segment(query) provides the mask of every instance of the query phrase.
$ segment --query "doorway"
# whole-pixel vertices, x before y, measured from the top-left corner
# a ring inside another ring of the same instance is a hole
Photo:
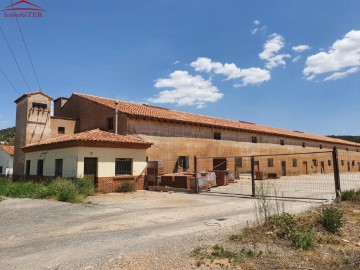
[[[321,173],[324,174],[325,172],[325,165],[324,161],[321,161],[320,165],[321,163]]]
[[[91,180],[94,184],[96,187],[98,183],[97,182],[97,158],[84,158],[84,177],[86,177]]]
[[[303,161],[302,170],[302,174],[306,174],[307,175],[308,174],[308,170],[307,161]]]
[[[282,176],[286,176],[286,161],[281,161],[282,175]]]
[[[350,162],[349,160],[347,163],[348,171],[350,172],[351,171]]]
[[[254,161],[254,171],[256,172],[260,170],[259,165],[259,161]]]

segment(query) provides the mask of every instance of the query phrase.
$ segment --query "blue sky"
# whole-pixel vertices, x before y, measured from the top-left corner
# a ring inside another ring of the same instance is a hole
[[[120,1],[116,0],[96,1],[55,1],[33,0],[45,10],[43,19],[20,18],[19,21],[38,76],[42,90],[55,98],[77,92],[150,104],[190,112],[237,120],[253,122],[258,124],[325,135],[334,134],[360,135],[360,125],[358,121],[360,114],[360,20],[359,16],[360,4],[359,0],[336,1],[322,0],[232,1],[194,0]],[[5,18],[1,12],[0,23],[32,91],[39,88],[32,70],[14,18]],[[0,72],[0,128],[13,127],[15,120],[15,99],[19,96]],[[0,36],[0,66],[21,94],[28,90],[1,35]],[[11,0],[0,0],[1,10],[9,4]]]

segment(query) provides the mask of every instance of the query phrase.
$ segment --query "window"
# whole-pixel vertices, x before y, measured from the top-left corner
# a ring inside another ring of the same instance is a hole
[[[58,134],[65,134],[65,127],[58,127]]]
[[[184,169],[188,169],[189,167],[189,156],[179,156],[178,159],[178,167]]]
[[[213,159],[213,170],[222,171],[227,169],[227,162],[226,158],[215,158],[217,159]]]
[[[280,141],[280,145],[285,145],[285,142],[282,138]]]
[[[62,177],[63,171],[63,159],[56,159],[55,162],[55,177]]]
[[[252,143],[257,143],[257,137],[253,136],[255,137],[252,137]]]
[[[4,167],[0,166],[0,176],[2,174],[3,168]]]
[[[106,122],[107,124],[106,126],[107,130],[112,130],[114,127],[114,120],[112,116],[111,118],[107,118]]]
[[[319,147],[321,148],[319,149],[323,149],[323,147],[321,143]]]
[[[31,162],[32,161],[28,160],[26,162],[26,173],[25,171],[26,176],[29,176],[30,174],[30,170]]]
[[[355,164],[355,160],[352,161],[352,165],[354,168]]]
[[[37,175],[39,176],[43,176],[43,166],[44,160],[38,160],[37,165]]]
[[[302,142],[302,147],[304,147],[305,149],[306,145],[305,142]]]
[[[297,167],[297,159],[292,159],[292,165],[293,167]]]
[[[242,157],[236,157],[235,159],[235,163],[236,167],[240,167],[241,168],[243,166],[242,161],[243,163]]]
[[[349,149],[350,148],[346,147],[346,151],[349,151]]]
[[[34,109],[43,110],[47,109],[47,105],[46,104],[38,103],[32,103],[32,108]]]
[[[126,158],[117,158],[115,162],[115,174],[118,175],[132,175],[132,159]]]
[[[274,161],[273,163],[273,158],[269,158],[268,161],[268,167],[273,167],[274,163],[273,165]]]
[[[215,132],[214,135],[214,139],[217,140],[221,140],[221,133],[217,132]]]
[[[341,165],[344,166],[344,160],[341,160]]]
[[[314,166],[318,166],[318,161],[315,159],[312,160],[312,165]]]
[[[328,160],[328,166],[332,166],[332,164],[331,160]]]

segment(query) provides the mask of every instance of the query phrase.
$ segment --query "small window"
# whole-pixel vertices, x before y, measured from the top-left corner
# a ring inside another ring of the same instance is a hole
[[[354,168],[355,164],[355,160],[352,161],[352,165]]]
[[[55,177],[62,177],[63,175],[63,159],[56,159],[55,162]]]
[[[32,103],[32,108],[34,109],[43,110],[47,109],[47,104],[39,103]]]
[[[65,134],[65,127],[58,127],[58,134]]]
[[[280,145],[285,145],[285,142],[282,138],[280,141]]]
[[[258,137],[254,136],[252,138],[252,143],[257,143],[257,138]]]
[[[297,159],[292,159],[292,165],[293,167],[297,167]]]
[[[349,151],[349,149],[350,148],[346,147],[346,151]]]
[[[178,168],[187,169],[189,168],[189,156],[179,156],[178,159]]]
[[[268,167],[273,167],[274,165],[274,163],[273,158],[269,158],[268,161]]]
[[[221,140],[221,133],[217,132],[215,132],[214,135],[214,139],[217,140]]]
[[[236,157],[235,159],[235,163],[236,167],[240,167],[240,169],[243,165],[243,162],[242,157]]]
[[[304,147],[305,149],[306,145],[305,142],[302,142],[302,147]]]
[[[213,159],[213,168],[214,172],[215,170],[219,171],[223,171],[227,169],[227,162],[226,158],[217,158]]]
[[[1,165],[0,167],[0,175],[4,174],[3,173],[2,170],[3,172],[3,167]]]
[[[359,149],[356,149],[356,152],[359,152]]]
[[[332,161],[330,160],[328,160],[328,166],[332,166]]]
[[[39,176],[43,176],[43,168],[44,160],[38,160],[37,165],[37,175]]]
[[[114,127],[114,120],[112,116],[111,118],[107,118],[107,122],[106,120],[107,126],[106,124],[107,130],[112,130]]]
[[[321,148],[319,149],[323,149],[323,147],[321,143],[319,147]]]
[[[314,166],[318,166],[318,161],[315,159],[312,160],[312,165]]]
[[[344,166],[344,160],[341,160],[341,165]]]
[[[118,175],[132,175],[132,159],[126,158],[117,158],[115,162],[115,174]]]
[[[29,176],[30,174],[30,170],[31,162],[32,161],[28,160],[26,162],[26,173],[25,171],[26,176]]]

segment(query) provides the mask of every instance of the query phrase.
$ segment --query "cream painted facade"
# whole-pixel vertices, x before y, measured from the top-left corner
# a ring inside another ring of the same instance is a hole
[[[0,148],[0,166],[1,170],[0,171],[0,175],[2,175],[11,176],[13,173],[13,161],[14,157],[8,154],[7,152]]]
[[[51,177],[55,176],[55,159],[63,159],[63,177],[83,177],[84,173],[84,158],[98,158],[97,169],[97,177],[111,177],[115,176],[115,162],[116,158],[128,158],[132,159],[132,175],[137,176],[143,174],[146,168],[146,149],[109,148],[91,147],[69,147],[71,148],[53,149],[53,150],[29,152],[25,154],[25,162],[30,159],[30,175],[37,175],[37,163],[39,159],[44,160],[43,171],[43,176]],[[26,173],[26,165],[25,167],[24,174]]]

